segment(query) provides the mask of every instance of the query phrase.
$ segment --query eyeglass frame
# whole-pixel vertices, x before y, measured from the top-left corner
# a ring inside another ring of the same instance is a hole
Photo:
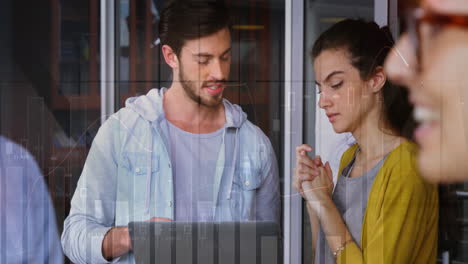
[[[421,29],[420,25],[423,23],[427,23],[439,26],[454,26],[466,28],[468,29],[468,15],[452,14],[443,14],[432,12],[423,8],[419,7],[415,7],[406,9],[406,21],[407,31],[412,48],[416,57],[416,68],[418,73],[422,71],[422,67],[421,34]]]

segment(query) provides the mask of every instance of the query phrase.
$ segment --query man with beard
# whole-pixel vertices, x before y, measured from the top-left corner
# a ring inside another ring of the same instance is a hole
[[[231,43],[229,22],[227,9],[221,1],[172,1],[161,13],[159,29],[162,51],[166,62],[173,70],[173,81],[170,88],[153,89],[146,95],[128,99],[125,107],[109,118],[101,127],[94,141],[72,200],[70,214],[65,221],[62,243],[66,255],[75,263],[134,262],[127,224],[132,221],[279,221],[280,200],[278,170],[275,156],[270,142],[260,129],[247,120],[246,115],[239,106],[230,103],[222,97],[229,76],[231,57]]]

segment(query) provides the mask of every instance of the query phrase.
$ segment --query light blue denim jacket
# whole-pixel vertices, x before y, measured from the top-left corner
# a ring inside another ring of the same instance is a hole
[[[153,217],[161,217],[174,219],[174,193],[169,144],[162,130],[167,129],[162,105],[165,89],[153,89],[146,95],[128,99],[125,107],[110,117],[100,128],[89,153],[71,203],[70,213],[65,221],[62,242],[64,252],[74,263],[107,263],[102,254],[102,241],[107,231],[114,226],[125,226],[131,221],[146,221]],[[279,222],[280,204],[279,181],[276,158],[270,142],[261,130],[246,119],[246,115],[240,107],[224,100],[226,123],[222,145],[216,168],[213,200],[215,201],[214,214],[216,221],[237,221],[266,220]],[[129,253],[112,261],[122,263],[134,263],[133,253]]]

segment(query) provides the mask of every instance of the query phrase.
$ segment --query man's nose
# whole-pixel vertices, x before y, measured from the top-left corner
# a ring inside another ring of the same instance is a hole
[[[210,77],[216,80],[224,80],[225,78],[223,70],[223,66],[222,62],[219,61],[221,60],[214,60],[211,66],[210,71]]]

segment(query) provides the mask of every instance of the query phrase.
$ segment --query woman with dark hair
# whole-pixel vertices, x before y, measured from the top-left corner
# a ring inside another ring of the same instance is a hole
[[[314,237],[315,263],[435,263],[437,250],[438,195],[436,186],[424,182],[420,177],[415,164],[416,147],[409,139],[415,124],[411,117],[412,108],[405,90],[388,82],[382,66],[394,41],[386,28],[381,29],[376,23],[348,19],[334,25],[320,36],[313,47],[312,54],[316,83],[320,94],[319,107],[323,107],[336,133],[351,132],[357,143],[344,153],[341,160],[337,183],[333,191],[332,172],[328,162],[323,165],[319,156],[312,159],[305,154],[312,151],[311,147],[303,144],[296,149],[297,156],[294,185],[306,200]]]

